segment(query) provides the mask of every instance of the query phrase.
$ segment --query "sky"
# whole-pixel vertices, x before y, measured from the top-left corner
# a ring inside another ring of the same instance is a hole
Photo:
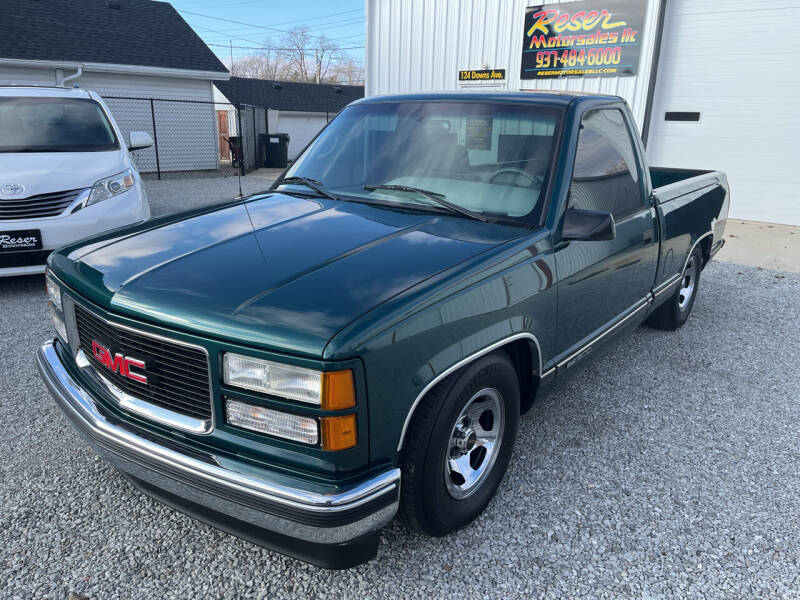
[[[271,37],[277,41],[286,30],[301,26],[308,27],[312,35],[323,35],[336,41],[357,61],[363,64],[365,31],[365,0],[245,0],[169,0],[172,5],[227,66],[230,66],[231,51],[234,59],[258,53],[258,47],[263,46],[266,38]]]

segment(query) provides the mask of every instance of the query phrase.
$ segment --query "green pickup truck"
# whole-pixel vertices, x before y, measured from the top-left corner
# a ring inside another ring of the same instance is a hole
[[[468,525],[490,502],[508,467],[520,417],[547,386],[619,332],[644,322],[667,330],[681,327],[692,309],[702,269],[721,247],[730,200],[724,173],[649,168],[629,110],[619,97],[565,93],[451,93],[368,98],[349,105],[324,129],[268,191],[211,208],[158,219],[89,239],[54,252],[48,260],[47,291],[57,337],[38,351],[38,369],[56,402],[91,446],[147,494],[230,533],[324,567],[347,568],[376,556],[381,528],[399,513],[419,531],[438,537]]]

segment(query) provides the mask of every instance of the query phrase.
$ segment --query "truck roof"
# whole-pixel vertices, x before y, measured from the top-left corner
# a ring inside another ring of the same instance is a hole
[[[30,97],[55,97],[78,98],[88,99],[92,97],[89,91],[83,89],[58,87],[54,86],[33,86],[11,85],[0,85],[0,97],[17,97],[21,96]]]
[[[561,104],[566,105],[578,98],[589,98],[595,100],[620,101],[620,97],[610,95],[573,91],[551,90],[533,90],[532,91],[506,92],[474,91],[455,91],[414,93],[373,96],[358,100],[351,104],[357,104],[387,102],[442,101],[491,102],[536,103]]]

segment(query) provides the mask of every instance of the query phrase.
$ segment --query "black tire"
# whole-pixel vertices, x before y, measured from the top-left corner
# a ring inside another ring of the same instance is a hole
[[[402,478],[400,512],[407,522],[418,531],[438,537],[464,527],[476,518],[490,502],[506,471],[519,425],[520,397],[518,377],[506,353],[498,352],[482,357],[444,380],[425,396],[416,410],[408,432],[401,459]],[[445,457],[453,455],[477,467],[473,473],[481,472],[471,489],[460,489],[449,466],[447,471],[450,482],[446,481]],[[464,432],[484,432],[497,428],[494,436],[501,441],[491,451],[481,446],[480,437],[464,436]],[[455,450],[450,447],[457,438],[465,445]],[[456,427],[459,417],[461,425],[472,422],[474,429]],[[452,495],[467,490],[468,496],[459,498]],[[476,442],[468,452],[469,438]],[[462,415],[469,405],[472,415]],[[473,423],[471,417],[480,414]]]
[[[647,324],[655,328],[666,330],[676,330],[682,326],[688,318],[693,306],[699,286],[703,260],[701,250],[696,247],[688,259],[681,277],[681,282],[672,296],[655,310],[646,320]],[[691,278],[691,290],[687,290],[688,278]]]

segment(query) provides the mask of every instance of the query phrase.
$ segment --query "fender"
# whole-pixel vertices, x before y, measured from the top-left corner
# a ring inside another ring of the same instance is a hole
[[[415,399],[410,408],[405,419],[397,448],[398,452],[402,449],[406,433],[412,418],[417,407],[426,394],[441,381],[449,375],[478,358],[519,339],[527,339],[533,342],[536,346],[538,358],[538,373],[541,377],[542,371],[542,362],[541,347],[537,338],[534,334],[527,332],[510,335],[478,351],[471,354],[452,365],[440,373],[429,382],[421,391]]]

